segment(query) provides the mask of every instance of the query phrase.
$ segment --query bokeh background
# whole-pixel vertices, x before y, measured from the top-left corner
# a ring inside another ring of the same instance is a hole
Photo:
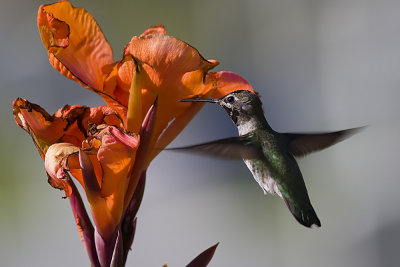
[[[363,132],[327,150],[313,154],[299,161],[312,202],[322,222],[321,229],[305,229],[294,220],[282,201],[277,196],[264,196],[243,163],[168,152],[161,153],[150,166],[146,190],[139,214],[137,232],[127,266],[160,266],[166,262],[171,266],[184,266],[199,253],[217,242],[221,242],[210,266],[400,266],[400,164],[399,160],[400,112],[400,2],[396,0],[292,0],[258,1],[239,0],[145,1],[93,1],[72,1],[75,6],[85,7],[97,20],[114,50],[115,60],[120,59],[124,45],[151,25],[164,24],[168,33],[189,43],[198,49],[205,58],[219,60],[222,64],[215,69],[234,71],[245,77],[261,95],[266,116],[273,128],[279,131],[327,131],[369,125]],[[62,199],[63,193],[48,186],[43,164],[29,136],[14,124],[10,103],[17,97],[22,97],[39,104],[52,113],[65,104],[101,105],[102,99],[63,77],[50,66],[36,26],[37,7],[43,2],[2,0],[0,11],[0,149],[0,266],[89,266],[87,256],[80,242],[68,201]],[[237,131],[224,112],[216,106],[209,105],[204,108],[172,145],[186,145],[236,135]]]

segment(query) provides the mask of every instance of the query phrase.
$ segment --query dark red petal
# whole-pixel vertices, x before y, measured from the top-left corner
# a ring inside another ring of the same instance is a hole
[[[93,166],[89,157],[84,151],[80,150],[79,151],[79,161],[82,172],[83,179],[85,187],[85,191],[87,192],[89,191],[95,193],[100,193],[100,189],[101,190],[96,177]]]
[[[69,178],[67,181],[71,188],[72,192],[69,198],[70,203],[74,217],[76,221],[78,229],[80,234],[81,240],[84,245],[86,249],[91,262],[92,266],[96,267],[100,266],[95,245],[94,228],[87,213],[83,202],[78,190],[72,180]]]
[[[149,151],[149,147],[151,143],[153,135],[154,128],[156,123],[156,118],[158,98],[157,97],[153,104],[148,111],[142,125],[140,132],[140,144],[136,152],[136,156],[130,181],[125,199],[125,210],[131,199],[140,179],[140,176],[147,166],[150,156],[151,151]]]
[[[127,257],[128,253],[132,245],[134,238],[136,228],[136,224],[137,220],[136,215],[141,203],[144,191],[146,179],[146,169],[141,175],[140,179],[137,186],[133,196],[129,204],[127,209],[121,222],[121,229],[123,237],[124,262],[125,264]]]
[[[212,258],[219,243],[218,243],[213,246],[209,248],[200,254],[185,267],[205,267],[208,265]]]

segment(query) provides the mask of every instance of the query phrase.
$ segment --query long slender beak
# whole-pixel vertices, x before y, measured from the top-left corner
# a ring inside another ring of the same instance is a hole
[[[177,101],[182,102],[202,102],[213,103],[217,103],[218,100],[216,99],[211,98],[209,99],[182,99]]]

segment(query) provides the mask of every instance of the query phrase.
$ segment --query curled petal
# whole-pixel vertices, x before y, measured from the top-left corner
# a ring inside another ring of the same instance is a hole
[[[47,50],[50,62],[59,72],[68,78],[78,82],[85,87],[96,90],[102,90],[105,76],[111,71],[113,62],[113,54],[110,46],[93,16],[81,8],[74,8],[67,0],[53,4],[40,6],[38,13],[38,26],[42,41]]]
[[[64,190],[66,194],[66,197],[69,197],[72,191],[72,190],[66,179],[68,176],[67,169],[68,171],[67,160],[70,155],[78,152],[79,148],[71,144],[67,143],[57,143],[50,146],[45,156],[45,168],[49,178],[49,182],[53,187]]]

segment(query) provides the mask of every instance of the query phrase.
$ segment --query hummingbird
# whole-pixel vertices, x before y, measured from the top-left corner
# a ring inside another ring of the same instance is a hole
[[[315,226],[320,227],[321,223],[310,201],[308,194],[296,157],[301,157],[313,152],[326,148],[338,142],[355,133],[360,128],[349,129],[340,131],[324,133],[281,133],[272,129],[265,118],[260,98],[255,93],[245,90],[238,90],[216,99],[183,99],[179,102],[203,102],[214,103],[224,108],[237,128],[240,136],[227,138],[190,146],[167,149],[172,150],[200,153],[212,156],[229,159],[242,159],[265,194],[276,194],[281,197],[296,220],[301,224],[307,227]]]

